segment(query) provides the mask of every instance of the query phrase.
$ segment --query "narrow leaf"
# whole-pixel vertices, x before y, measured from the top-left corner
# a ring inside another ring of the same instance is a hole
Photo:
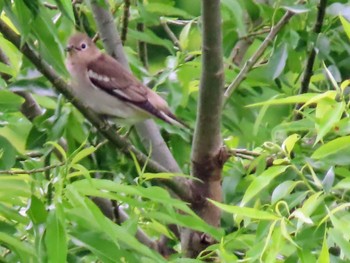
[[[253,208],[247,207],[234,206],[220,203],[210,199],[208,199],[210,202],[224,211],[230,213],[244,217],[253,218],[251,219],[268,220],[276,220],[280,218],[276,215],[272,213]]]

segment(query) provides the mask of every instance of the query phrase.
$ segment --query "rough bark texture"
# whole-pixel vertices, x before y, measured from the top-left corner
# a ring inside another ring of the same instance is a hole
[[[193,201],[192,206],[193,210],[205,221],[214,226],[219,226],[220,220],[220,210],[207,201],[208,198],[220,201],[222,192],[221,187],[221,174],[223,163],[221,160],[222,146],[220,131],[221,125],[221,117],[224,83],[224,78],[222,52],[222,40],[221,25],[220,4],[220,0],[202,0],[203,41],[202,54],[202,60],[203,70],[201,75],[199,99],[197,113],[197,119],[192,148],[192,175],[198,178],[203,182],[193,181],[192,188]],[[194,257],[207,246],[212,243],[211,238],[203,234],[187,230],[183,230],[181,236],[182,247],[187,256]]]

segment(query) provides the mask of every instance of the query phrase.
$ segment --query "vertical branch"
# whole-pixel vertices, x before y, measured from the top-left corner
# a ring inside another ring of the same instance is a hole
[[[307,93],[309,88],[310,81],[313,74],[313,67],[315,60],[316,56],[315,43],[312,44],[312,49],[308,57],[306,65],[301,83],[301,87],[299,91],[299,94]],[[318,11],[317,18],[313,31],[317,36],[318,38],[319,33],[321,33],[326,8],[327,4],[327,0],[320,0],[320,2],[318,6]],[[296,110],[295,120],[301,119],[301,115],[297,113],[298,111],[302,106],[302,104],[297,104],[295,108]]]
[[[124,0],[124,10],[123,15],[121,37],[122,45],[124,45],[127,38],[127,34],[129,19],[130,0]]]
[[[147,43],[143,41],[138,41],[138,51],[139,57],[143,65],[147,70],[148,68],[148,56]],[[145,27],[143,23],[137,23],[137,31],[142,32],[144,32],[144,29]]]
[[[219,226],[220,220],[220,210],[212,204],[208,203],[207,198],[221,201],[221,172],[224,161],[222,158],[222,146],[220,130],[221,126],[221,116],[224,86],[223,54],[222,47],[221,17],[220,12],[220,0],[202,0],[203,41],[202,48],[202,65],[203,69],[201,74],[199,98],[197,112],[197,119],[192,147],[192,175],[202,180],[200,181],[193,181],[192,187],[193,197],[192,208],[200,217],[208,223],[214,226]],[[189,230],[183,230],[181,234],[182,236],[182,247],[188,257],[196,257],[202,250],[213,242],[209,236]]]

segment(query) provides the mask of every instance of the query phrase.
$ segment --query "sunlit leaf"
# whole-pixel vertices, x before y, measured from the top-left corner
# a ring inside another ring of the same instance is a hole
[[[271,181],[285,171],[289,166],[283,165],[281,166],[275,166],[271,167],[265,171],[260,175],[258,175],[248,187],[245,193],[241,202],[241,206],[243,206],[247,203],[253,198],[260,193],[263,189],[269,185]]]
[[[68,250],[67,245],[67,240],[65,228],[63,224],[62,219],[58,217],[58,215],[55,210],[49,212],[47,220],[47,226],[45,238],[45,242],[48,254],[48,258],[50,262],[59,263],[67,262],[67,258],[66,260]]]
[[[254,219],[267,220],[276,220],[280,218],[276,215],[272,213],[253,208],[247,207],[236,206],[228,205],[217,202],[213,200],[208,200],[212,203],[224,211],[237,215]]]

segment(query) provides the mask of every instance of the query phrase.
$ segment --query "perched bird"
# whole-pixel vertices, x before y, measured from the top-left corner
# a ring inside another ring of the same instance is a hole
[[[133,124],[146,119],[154,117],[158,118],[168,123],[182,127],[186,126],[171,112],[166,101],[155,92],[144,85],[138,80],[116,60],[107,54],[101,52],[90,38],[86,35],[82,33],[75,33],[69,40],[66,50],[68,54],[66,61],[66,66],[72,77],[72,86],[74,95],[87,106],[97,113],[116,118],[123,124]]]

